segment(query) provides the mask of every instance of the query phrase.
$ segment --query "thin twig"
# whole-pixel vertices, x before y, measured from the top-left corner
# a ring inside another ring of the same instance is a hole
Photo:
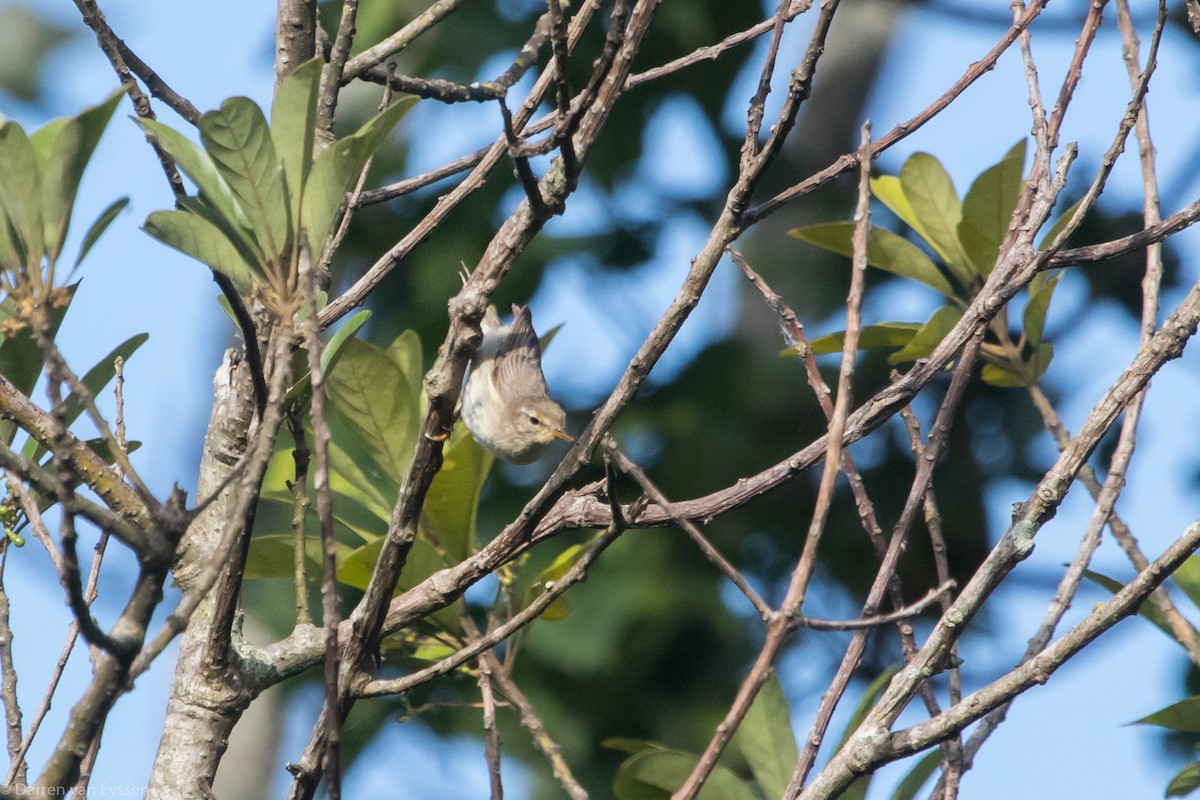
[[[7,749],[10,761],[10,773],[13,777],[5,781],[10,785],[14,780],[24,783],[26,768],[22,746],[22,714],[17,693],[18,676],[13,658],[13,634],[9,623],[10,615],[9,599],[3,583],[3,575],[11,542],[6,538],[0,544],[0,679],[0,699],[2,699],[5,717]]]
[[[485,758],[488,770],[490,789],[490,800],[503,800],[503,787],[501,777],[500,740],[495,716],[496,704],[493,688],[493,676],[489,660],[485,657],[479,657],[476,662],[478,671],[478,681],[483,709],[483,726],[485,738]]]
[[[488,662],[497,686],[517,712],[520,723],[529,731],[534,745],[550,763],[553,774],[571,800],[588,800],[588,794],[575,778],[562,755],[560,746],[551,737],[533,705],[520,689],[511,676],[498,661],[491,650],[484,652],[481,658]]]
[[[432,679],[451,672],[512,635],[540,617],[548,607],[571,587],[586,577],[588,571],[603,551],[625,530],[625,526],[614,523],[594,540],[575,563],[560,579],[549,585],[527,606],[504,623],[497,626],[453,654],[430,666],[400,678],[367,680],[358,687],[356,694],[361,697],[401,694]],[[636,520],[637,506],[629,511],[630,520]]]
[[[649,499],[672,515],[673,520],[696,544],[702,552],[743,594],[750,602],[762,619],[767,620],[774,611],[748,583],[745,578],[720,552],[707,538],[691,520],[673,512],[673,507],[670,502],[650,480],[643,470],[620,451],[609,437],[602,444],[606,452],[617,464],[621,471],[633,478]]]

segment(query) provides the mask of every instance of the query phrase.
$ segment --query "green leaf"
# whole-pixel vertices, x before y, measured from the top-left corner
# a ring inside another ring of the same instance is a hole
[[[767,797],[775,798],[783,796],[798,758],[798,750],[790,720],[790,709],[777,678],[773,673],[759,692],[734,736],[734,740],[748,763],[755,778]]]
[[[576,564],[586,551],[585,545],[576,544],[568,547],[534,577],[526,589],[521,607],[526,608],[545,592],[550,584],[558,581]],[[563,596],[552,601],[538,618],[550,622],[557,622],[564,618],[569,611],[569,605]]]
[[[1174,641],[1174,635],[1165,615],[1151,597],[1139,607],[1138,614],[1153,624]],[[1117,580],[1092,570],[1085,570],[1083,576],[1115,594],[1124,588],[1124,584]]]
[[[31,394],[43,369],[44,357],[30,331],[26,326],[7,339],[0,339],[0,374],[7,378],[19,392],[27,396]],[[76,283],[65,287],[66,303],[59,307],[51,306],[49,312],[49,337],[54,338],[66,314],[78,286]],[[0,437],[5,443],[12,444],[17,429],[15,423],[9,420],[0,420]],[[15,319],[15,301],[10,297],[5,297],[0,303],[0,320]]]
[[[11,266],[21,263],[31,268],[38,267],[45,252],[39,199],[41,187],[40,171],[34,149],[21,126],[12,121],[5,121],[0,124],[0,208],[3,212],[0,223],[5,229],[4,243],[0,249],[0,256]]]
[[[298,66],[281,81],[275,95],[271,112],[271,136],[282,167],[289,195],[291,220],[295,226],[301,217],[300,205],[304,186],[312,166],[315,130],[315,114],[317,103],[317,92],[323,60],[315,58]]]
[[[418,537],[413,543],[394,593],[394,596],[406,591],[447,566],[443,558],[431,544]],[[338,569],[338,581],[361,590],[366,588],[375,569],[385,539],[381,538],[358,548],[349,553]],[[442,627],[451,630],[457,630],[459,626],[459,610],[452,606],[447,606],[429,616]]]
[[[266,120],[257,104],[245,96],[225,99],[219,110],[211,111],[200,117],[199,128],[202,141],[218,171],[228,184],[251,223],[251,227],[269,262],[280,264],[289,257],[292,232],[287,189],[282,169]]]
[[[941,763],[942,753],[936,749],[921,758],[897,785],[892,795],[892,800],[913,800],[921,788]]]
[[[279,578],[292,578],[294,574],[294,536],[290,533],[257,535],[251,538],[244,575],[245,579]],[[304,542],[305,557],[308,576],[319,575],[322,568],[323,556],[323,546],[319,537],[307,536]],[[351,554],[352,549],[343,543],[335,541],[335,559],[340,565]]]
[[[1183,591],[1193,604],[1200,608],[1200,556],[1190,556],[1171,574],[1171,580]]]
[[[1200,762],[1194,762],[1187,766],[1173,777],[1166,788],[1164,796],[1168,798],[1186,796],[1200,786]]]
[[[323,375],[328,375],[339,359],[343,348],[347,340],[354,337],[368,320],[372,314],[371,310],[364,309],[357,312],[346,320],[332,335],[321,351],[321,369]],[[311,388],[311,373],[305,371],[302,377],[294,383],[287,393],[288,400],[293,400],[303,395],[307,396]],[[307,365],[306,358],[303,363]]]
[[[336,492],[353,498],[361,505],[386,524],[390,520],[391,512],[388,495],[395,496],[397,491],[396,483],[377,469],[368,471],[370,465],[362,464],[366,459],[356,460],[335,442],[330,441],[328,448],[331,471],[331,486]]]
[[[1022,187],[1026,143],[1023,138],[1005,156],[1001,161],[981,174],[972,185],[962,203],[962,219],[957,228],[957,235],[977,274],[986,275],[990,273],[997,259],[1000,245],[1006,234]]]
[[[198,260],[226,276],[236,285],[243,294],[249,294],[257,278],[256,273],[222,231],[209,221],[190,211],[159,211],[151,213],[142,227],[145,232],[165,244]]]
[[[985,364],[981,372],[981,379],[990,385],[1005,388],[1012,388],[1029,386],[1036,382],[1044,373],[1052,360],[1054,349],[1051,344],[1043,342],[1036,347],[1029,360],[1017,365]]]
[[[613,785],[614,793],[619,800],[642,800],[646,798],[669,797],[669,793],[681,787],[698,761],[698,756],[674,750],[652,748],[637,753],[621,764]],[[757,800],[754,792],[727,767],[717,764],[697,796],[701,800]]]
[[[958,238],[957,230],[963,216],[962,206],[949,175],[934,156],[919,152],[909,157],[901,169],[899,177],[901,186],[917,223],[914,227],[943,259],[951,273],[967,288],[975,283],[976,274]]]
[[[864,326],[861,331],[858,345],[860,349],[904,347],[923,326],[919,323],[885,322],[876,325]],[[816,355],[843,352],[845,332],[838,332],[810,341],[810,347]],[[792,355],[797,355],[793,349]]]
[[[443,451],[443,464],[431,483],[423,509],[429,532],[435,541],[439,543],[452,563],[458,563],[469,555],[474,546],[480,494],[493,461],[493,455],[478,444],[460,419]]]
[[[1070,205],[1056,220],[1051,226],[1043,237],[1038,245],[1039,249],[1044,249],[1054,241],[1057,237],[1066,227],[1083,201],[1083,197],[1081,199]]]
[[[929,356],[961,318],[962,314],[958,308],[951,306],[943,306],[936,311],[908,342],[902,349],[889,356],[888,364],[896,364],[915,360]]]
[[[202,198],[215,212],[222,221],[221,227],[231,239],[238,240],[254,254],[251,263],[260,263],[263,259],[263,251],[249,233],[250,223],[231,189],[208,154],[197,145],[173,129],[154,120],[138,118],[134,121],[175,161],[177,165],[196,185]]]
[[[398,485],[412,459],[419,421],[411,390],[399,368],[384,351],[359,339],[348,339],[337,367],[327,378],[328,397],[347,424],[358,434],[382,470]]]
[[[57,120],[45,126],[30,137],[31,143],[39,154],[42,188],[40,199],[45,248],[48,256],[55,260],[60,252],[67,233],[75,197],[84,171],[124,92],[118,88],[104,102],[58,124]]]
[[[1061,272],[1048,281],[1040,282],[1036,290],[1031,282],[1030,289],[1030,298],[1025,308],[1023,316],[1023,329],[1026,337],[1030,344],[1036,348],[1041,344],[1047,310],[1054,291],[1061,277]]]
[[[418,402],[422,393],[423,367],[423,358],[421,344],[418,334],[411,330],[406,330],[394,340],[387,350],[387,354],[399,368],[405,377],[413,394],[414,402]]]
[[[80,264],[109,226],[116,218],[129,204],[131,198],[127,196],[118,199],[103,210],[87,231],[84,237],[78,254],[73,266],[73,270],[78,268]]]
[[[627,737],[610,737],[601,741],[601,746],[608,749],[624,752],[631,755],[648,750],[670,751],[668,747],[657,742]]]
[[[868,233],[867,260],[870,266],[923,283],[948,297],[955,297],[955,292],[950,283],[934,263],[914,245],[903,238],[886,230],[872,227]],[[848,258],[853,256],[852,240],[854,228],[854,222],[835,222],[817,224],[789,230],[788,235]]]
[[[1200,733],[1200,696],[1193,696],[1173,704],[1141,719],[1135,720],[1132,724],[1154,725],[1182,732]]]
[[[301,218],[314,258],[318,258],[325,245],[330,228],[347,192],[353,186],[367,161],[399,120],[415,104],[415,98],[406,98],[394,104],[366,123],[356,133],[337,142],[326,149],[316,158],[304,188]]]

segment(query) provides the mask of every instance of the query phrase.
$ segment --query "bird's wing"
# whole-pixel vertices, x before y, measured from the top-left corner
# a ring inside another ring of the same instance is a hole
[[[513,305],[514,319],[494,358],[493,381],[502,395],[507,397],[536,396],[549,393],[540,365],[541,355],[540,344],[532,324],[531,313],[528,307],[520,307]]]

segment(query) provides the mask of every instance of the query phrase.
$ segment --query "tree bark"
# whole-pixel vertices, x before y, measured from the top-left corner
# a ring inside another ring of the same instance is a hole
[[[148,795],[158,798],[184,800],[213,797],[212,787],[218,764],[227,747],[230,732],[256,693],[243,683],[238,659],[231,659],[226,669],[215,675],[205,662],[206,648],[216,595],[212,593],[197,607],[180,639],[180,650],[159,747],[149,780]],[[197,499],[199,503],[219,489],[222,494],[195,520],[184,539],[173,574],[181,589],[188,591],[203,566],[212,559],[223,527],[236,505],[236,481],[222,489],[222,484],[246,451],[250,425],[255,406],[245,366],[236,350],[229,350],[214,378],[214,404],[201,461]]]

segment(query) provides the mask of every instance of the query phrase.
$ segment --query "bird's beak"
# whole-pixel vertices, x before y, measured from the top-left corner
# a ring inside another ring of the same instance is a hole
[[[554,437],[562,440],[575,445],[575,440],[571,436],[564,432],[558,430],[550,431]]]

